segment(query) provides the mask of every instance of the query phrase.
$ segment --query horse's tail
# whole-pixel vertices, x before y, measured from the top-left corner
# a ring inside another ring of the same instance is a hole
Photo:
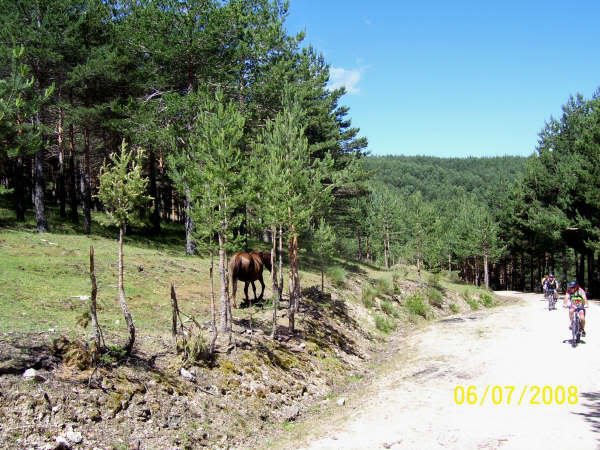
[[[237,309],[236,301],[237,281],[240,263],[240,259],[234,255],[230,260],[229,269],[231,275],[232,281],[232,287],[233,307]]]

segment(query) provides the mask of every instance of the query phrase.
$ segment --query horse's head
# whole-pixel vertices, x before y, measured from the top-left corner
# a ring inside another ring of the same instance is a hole
[[[260,251],[262,252],[258,252],[260,256],[262,262],[265,268],[271,272],[272,271],[271,258],[271,253],[266,251]]]

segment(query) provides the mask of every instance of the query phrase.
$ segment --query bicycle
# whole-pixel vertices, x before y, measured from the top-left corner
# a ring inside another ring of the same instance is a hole
[[[548,299],[548,307],[549,311],[556,309],[555,306],[557,299],[558,298],[555,290],[551,290],[551,292],[547,299]]]
[[[585,310],[585,306],[580,306],[574,309],[573,318],[571,323],[572,339],[571,344],[574,349],[580,341],[581,337],[581,326],[579,314],[580,311]]]

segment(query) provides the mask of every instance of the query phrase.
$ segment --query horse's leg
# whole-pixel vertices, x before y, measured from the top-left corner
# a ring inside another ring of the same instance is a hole
[[[232,287],[233,293],[232,291],[233,301],[233,307],[237,309],[236,300],[237,283],[237,279],[236,277],[232,277]]]
[[[248,295],[248,291],[249,283],[247,282],[245,282],[244,290],[245,294],[245,301],[249,306],[250,302]]]
[[[253,281],[251,282],[254,295],[254,299],[255,303],[259,300],[258,299],[256,295],[256,293],[255,282]]]
[[[262,273],[261,275],[258,279],[261,285],[261,293],[259,299],[261,299],[262,301],[263,297],[265,288],[265,285],[263,280]]]

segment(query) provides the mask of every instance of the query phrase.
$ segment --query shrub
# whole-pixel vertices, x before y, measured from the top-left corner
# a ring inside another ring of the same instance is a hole
[[[456,304],[453,303],[449,305],[450,309],[453,313],[458,313],[459,311],[459,309]]]
[[[381,315],[377,315],[376,314],[375,319],[376,328],[380,331],[387,334],[388,333],[392,331],[396,328],[396,324],[394,320],[394,319]]]
[[[391,301],[382,301],[380,307],[381,305],[381,310],[387,314],[389,316],[391,316],[397,318],[400,316],[398,309],[393,305]]]
[[[396,294],[400,294],[399,282],[400,280],[400,275],[398,272],[394,272],[392,275],[392,285],[393,293]]]
[[[428,299],[430,304],[438,308],[442,308],[443,306],[443,297],[441,293],[438,289],[433,288],[429,288],[426,293]]]
[[[444,286],[441,284],[441,277],[440,273],[434,273],[429,276],[428,281],[429,285],[433,288],[441,292],[445,291],[444,290]]]
[[[386,279],[378,279],[375,283],[375,287],[378,295],[387,294],[391,294],[392,292],[392,287],[390,286],[390,282]]]
[[[412,293],[406,300],[405,305],[410,314],[421,316],[427,319],[429,315],[429,310],[423,300],[423,296],[417,293]]]
[[[446,276],[448,280],[449,281],[453,283],[459,283],[463,280],[461,280],[458,272],[452,271],[446,271]]]
[[[494,306],[494,300],[491,294],[487,292],[481,292],[479,296],[480,300],[484,307],[488,308]]]
[[[339,266],[334,266],[329,269],[327,273],[329,278],[331,279],[333,285],[338,288],[342,288],[344,287],[347,274],[345,270]]]
[[[362,301],[365,307],[369,308],[373,308],[375,305],[376,290],[369,284],[364,284],[361,289],[362,297]]]
[[[462,297],[471,308],[472,310],[476,310],[479,309],[479,304],[476,300],[472,298],[470,293],[469,291],[465,289],[462,293]]]

